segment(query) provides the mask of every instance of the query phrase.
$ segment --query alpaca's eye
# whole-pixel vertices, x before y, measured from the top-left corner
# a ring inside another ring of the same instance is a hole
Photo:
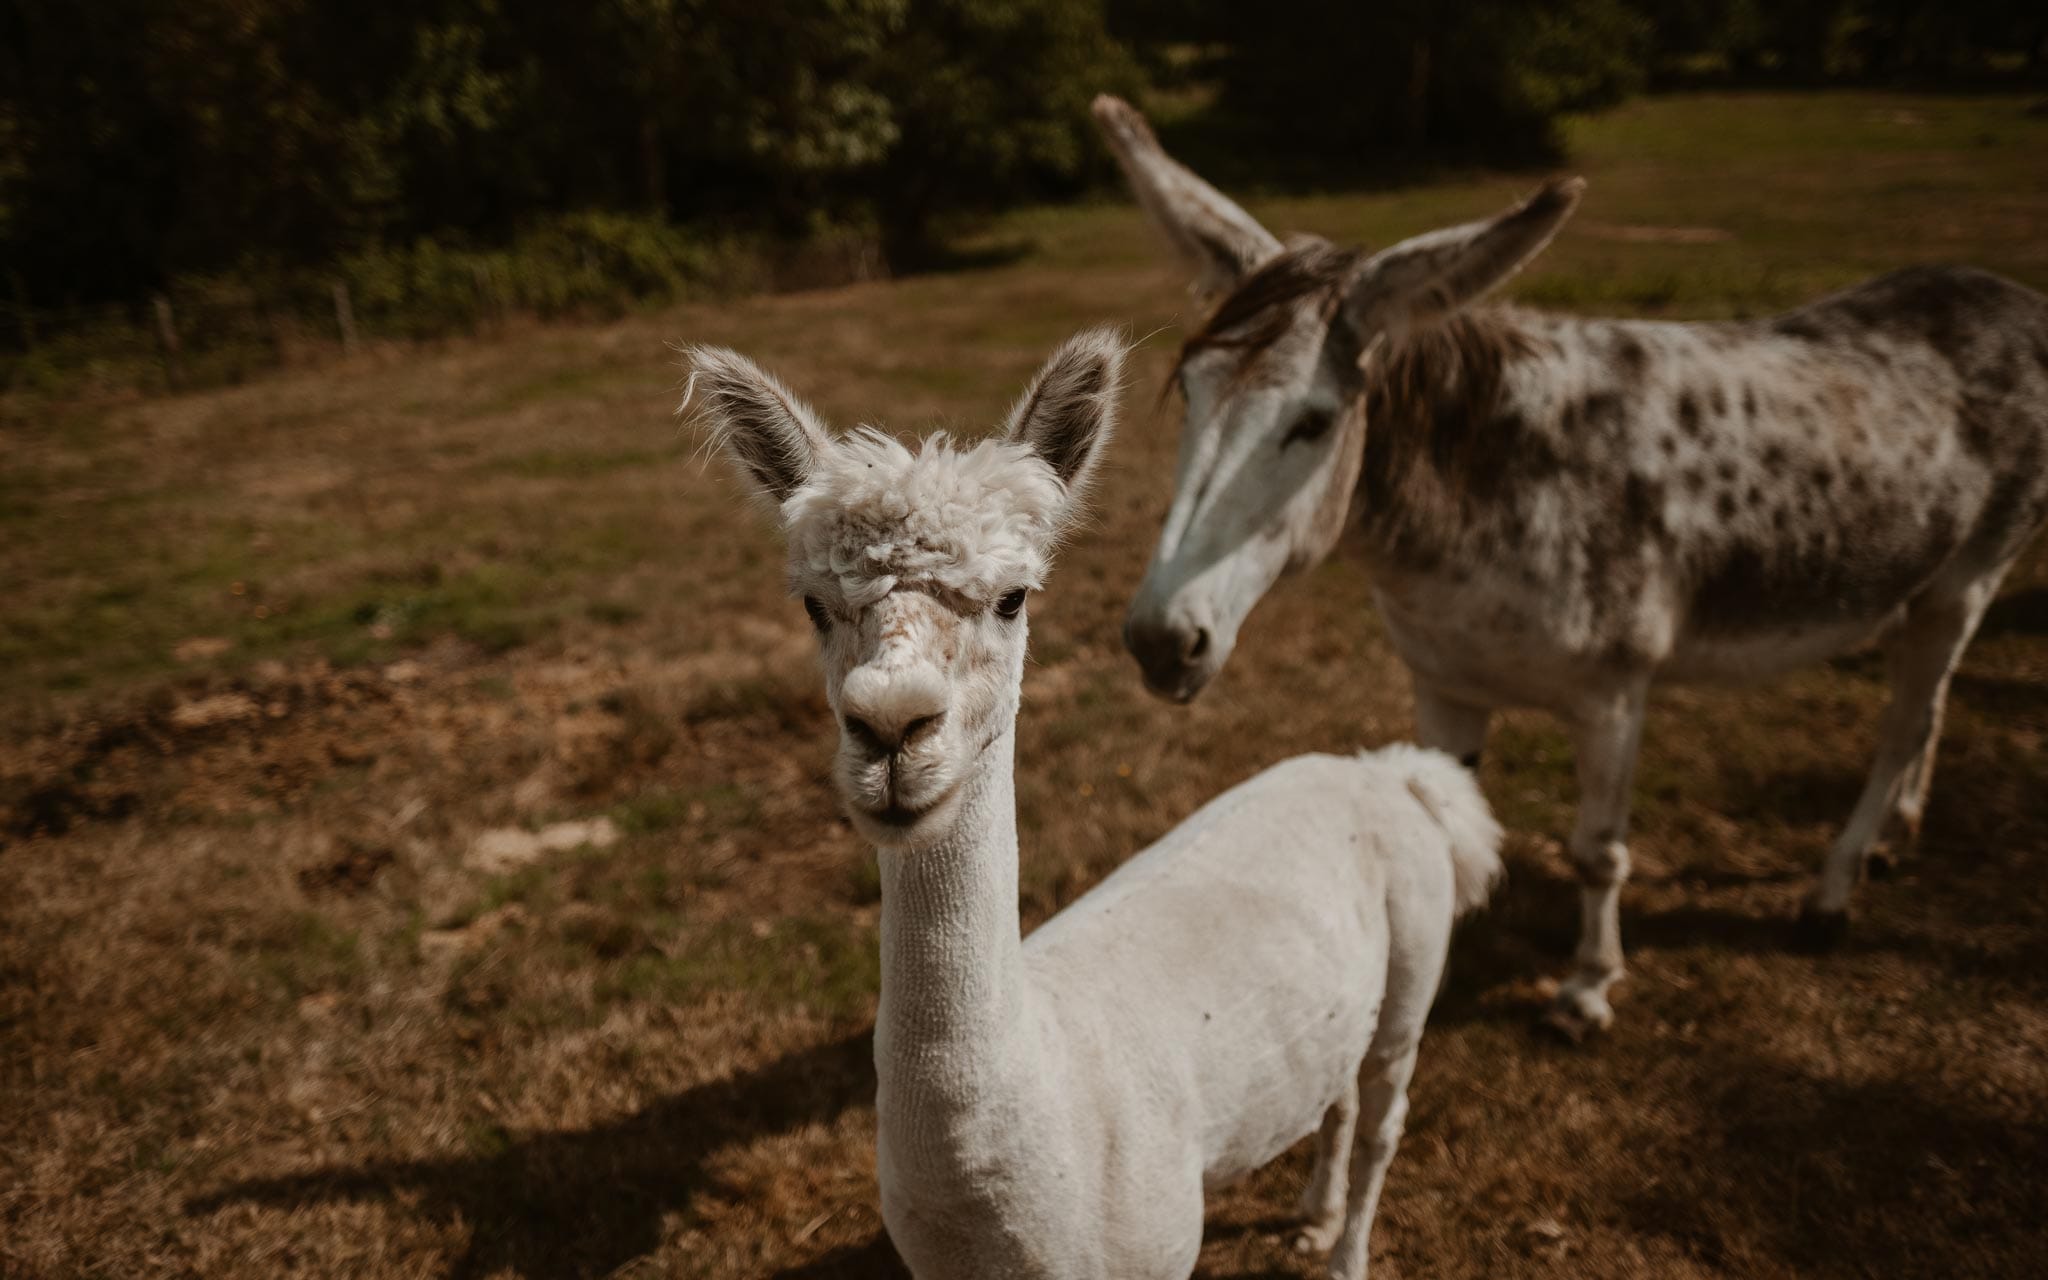
[[[1021,611],[1027,597],[1027,589],[1019,588],[1002,597],[995,605],[995,612],[1003,619],[1015,619]]]
[[[830,630],[831,618],[822,602],[815,596],[805,596],[803,602],[805,610],[816,628],[821,634]]]
[[[1304,412],[1290,427],[1280,443],[1282,450],[1297,442],[1312,442],[1327,434],[1334,421],[1334,416],[1327,410],[1315,409]]]

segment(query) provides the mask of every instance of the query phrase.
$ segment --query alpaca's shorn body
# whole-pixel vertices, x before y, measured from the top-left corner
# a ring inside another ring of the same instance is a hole
[[[1200,1250],[1205,1190],[1253,1171],[1308,1133],[1321,1131],[1318,1171],[1304,1201],[1305,1245],[1334,1248],[1330,1273],[1352,1280],[1365,1274],[1370,1221],[1405,1113],[1405,1091],[1457,912],[1478,905],[1498,870],[1498,830],[1468,773],[1442,754],[1398,747],[1359,759],[1309,755],[1286,762],[1222,795],[1028,938],[1020,936],[1012,757],[1025,642],[1024,590],[1037,585],[1108,431],[1121,347],[1102,333],[1070,342],[1038,378],[1003,439],[963,449],[935,440],[914,453],[870,436],[834,440],[790,394],[730,352],[694,352],[696,386],[728,450],[780,510],[792,548],[792,577],[821,631],[828,698],[844,729],[837,778],[855,824],[877,841],[882,877],[882,992],[876,1032],[879,1173],[885,1223],[918,1277],[1184,1277]]]
[[[1386,758],[1297,757],[1227,792],[1021,943],[1017,940],[1014,815],[1006,765],[963,810],[958,843],[917,850],[883,848],[883,995],[877,1030],[879,1158],[885,1221],[917,1276],[1180,1277],[1191,1273],[1201,1241],[1204,1193],[1266,1164],[1337,1111],[1329,1146],[1343,1160],[1354,1114],[1364,1118],[1351,1159],[1356,1234],[1331,1262],[1333,1275],[1360,1275],[1372,1209],[1405,1114],[1404,1092],[1445,958],[1455,897],[1449,839],[1411,787],[1439,787],[1443,805],[1481,827],[1485,811],[1467,775],[1446,756],[1413,752]],[[1347,1218],[1342,1181],[1310,1217],[1326,1247]],[[1483,831],[1474,856],[1492,853]]]
[[[1284,244],[1167,155],[1129,106],[1104,98],[1095,112],[1146,209],[1221,303],[1187,346],[1178,373],[1187,402],[1178,486],[1155,557],[1132,606],[1126,637],[1155,692],[1185,702],[1222,668],[1247,612],[1282,573],[1328,553],[1351,508],[1362,526],[1368,573],[1392,644],[1413,674],[1420,740],[1476,762],[1493,707],[1536,706],[1562,715],[1576,739],[1580,810],[1569,848],[1583,883],[1581,946],[1550,1017],[1574,1036],[1611,1021],[1607,990],[1623,973],[1619,917],[1631,780],[1651,682],[1761,679],[1884,637],[1894,692],[1865,789],[1806,902],[1807,919],[1824,938],[1839,930],[1866,859],[1887,833],[1910,839],[1923,813],[1949,677],[2006,571],[2048,518],[2048,297],[1979,271],[1922,267],[1894,273],[1771,320],[1716,324],[1584,319],[1472,305],[1544,246],[1577,204],[1579,183],[1557,182],[1497,219],[1433,232],[1370,255],[1310,239]]]

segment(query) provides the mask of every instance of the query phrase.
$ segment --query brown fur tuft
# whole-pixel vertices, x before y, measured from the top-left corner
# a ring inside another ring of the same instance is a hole
[[[1504,308],[1486,307],[1457,311],[1439,321],[1389,336],[1364,370],[1363,398],[1368,431],[1404,465],[1411,458],[1428,458],[1445,475],[1457,472],[1471,458],[1483,426],[1496,415],[1506,364],[1532,350],[1532,340]],[[1306,237],[1246,278],[1217,306],[1198,331],[1185,342],[1167,385],[1170,390],[1186,362],[1202,350],[1223,349],[1237,351],[1242,372],[1285,331],[1301,301],[1310,299],[1326,319],[1333,321],[1345,288],[1364,253]]]

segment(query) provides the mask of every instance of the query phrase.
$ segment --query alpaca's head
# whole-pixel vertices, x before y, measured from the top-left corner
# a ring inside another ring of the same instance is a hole
[[[709,427],[744,479],[778,510],[789,548],[789,582],[819,632],[827,698],[842,730],[834,777],[857,828],[879,844],[912,845],[938,842],[952,826],[961,785],[1014,722],[1026,648],[1027,597],[1045,581],[1055,544],[1079,509],[1079,499],[1112,429],[1124,348],[1113,333],[1097,329],[1066,342],[1033,380],[1000,435],[968,445],[935,434],[911,449],[869,427],[836,437],[806,405],[753,363],[729,350],[699,347],[690,353],[692,389]]]

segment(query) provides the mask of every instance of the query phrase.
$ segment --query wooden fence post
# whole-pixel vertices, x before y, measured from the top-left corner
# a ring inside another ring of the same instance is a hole
[[[168,385],[174,389],[180,386],[182,379],[180,342],[170,301],[165,295],[158,293],[153,298],[156,333]]]
[[[357,337],[349,289],[345,282],[337,281],[331,287],[338,331],[345,354],[354,354],[357,344]]]

